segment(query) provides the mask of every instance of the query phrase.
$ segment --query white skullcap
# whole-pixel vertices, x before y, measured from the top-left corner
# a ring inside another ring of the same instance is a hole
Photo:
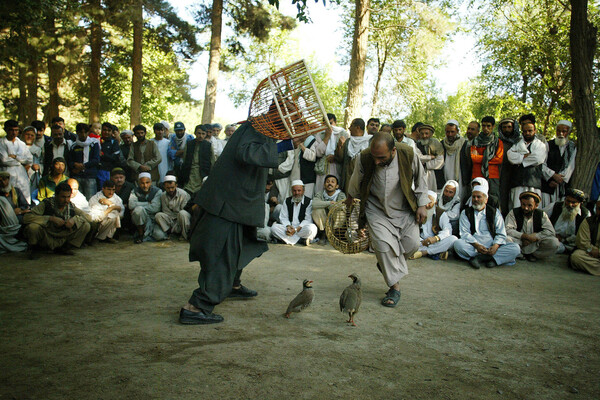
[[[303,181],[298,179],[299,180],[296,180],[292,181],[291,186],[291,187],[296,186],[304,186],[304,185]]]
[[[134,135],[133,131],[129,130],[123,130],[120,135],[122,136],[124,135],[128,136],[132,136]]]
[[[177,182],[177,180],[175,176],[173,175],[167,175],[165,176],[163,181],[166,182]]]
[[[170,130],[170,124],[166,121],[161,121],[160,123],[168,130]]]
[[[475,191],[482,193],[487,196],[488,194],[488,186],[478,185],[473,188],[473,192],[477,192]]]
[[[458,128],[459,124],[458,121],[454,119],[450,119],[449,121],[448,119],[447,125],[449,124],[456,125]]]
[[[430,190],[429,189],[427,193],[429,197],[432,197],[434,202],[437,200],[437,193],[434,191]]]
[[[572,122],[565,120],[561,120],[557,123],[557,127],[559,125],[564,125],[569,127],[570,130],[572,127]]]
[[[143,172],[139,174],[138,179],[145,178],[151,179],[151,174],[147,172]]]

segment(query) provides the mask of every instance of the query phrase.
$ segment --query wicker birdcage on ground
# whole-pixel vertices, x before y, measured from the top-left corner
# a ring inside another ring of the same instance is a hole
[[[260,83],[254,93],[250,105],[248,119],[256,130],[266,136],[278,139],[302,138],[316,133],[323,132],[327,127],[331,128],[319,95],[304,60],[302,60],[284,68],[269,76]]]
[[[370,237],[367,229],[363,230],[364,234],[359,234],[359,221],[360,199],[354,199],[352,204],[348,210],[344,202],[339,202],[330,207],[325,227],[327,238],[332,246],[337,250],[345,254],[354,254],[366,250],[369,246]]]

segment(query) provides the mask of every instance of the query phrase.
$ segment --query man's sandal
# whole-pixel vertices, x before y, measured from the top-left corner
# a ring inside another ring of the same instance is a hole
[[[391,308],[396,307],[400,300],[401,294],[399,290],[396,290],[392,288],[390,288],[386,294],[386,295],[387,296],[382,299],[381,304],[386,307],[390,307]],[[391,301],[391,303],[387,302]]]

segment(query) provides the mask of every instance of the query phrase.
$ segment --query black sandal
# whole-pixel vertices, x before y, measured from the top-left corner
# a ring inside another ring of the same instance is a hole
[[[392,288],[390,288],[386,294],[386,295],[387,296],[382,299],[381,304],[386,307],[390,307],[391,308],[396,307],[399,302],[401,295],[400,291]],[[389,304],[388,301],[392,301]]]

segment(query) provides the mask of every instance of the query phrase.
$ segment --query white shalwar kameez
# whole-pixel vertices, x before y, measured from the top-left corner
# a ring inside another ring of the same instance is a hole
[[[25,165],[29,165],[33,163],[33,157],[26,144],[16,137],[11,142],[5,137],[0,139],[0,170],[7,171],[10,173],[10,182],[12,186],[19,188],[22,192],[27,202],[31,203],[30,181]],[[12,155],[17,157],[9,157]]]
[[[168,152],[170,141],[164,138],[160,140],[153,139],[155,142],[162,159],[158,166],[159,178],[159,182],[162,183],[168,171],[171,169],[170,162],[167,152]]]
[[[365,212],[372,246],[374,250],[386,284],[391,287],[408,273],[407,260],[418,248],[420,244],[419,227],[416,222],[415,215],[403,193],[400,184],[398,157],[396,155],[388,166],[376,166],[372,179],[369,197],[360,201],[366,201]],[[430,201],[427,195],[427,186],[423,167],[415,152],[412,164],[414,191],[418,207],[427,205]],[[360,156],[356,157],[354,171],[348,189],[348,194],[355,198],[360,198],[360,183],[365,175]]]
[[[424,240],[430,237],[438,236],[440,240],[427,246],[421,244],[418,251],[427,251],[428,255],[434,255],[446,252],[451,248],[452,248],[454,243],[458,238],[452,234],[452,228],[447,212],[443,212],[439,219],[439,225],[441,229],[437,234],[433,232],[432,228],[433,218],[428,218],[426,222],[421,225],[421,240]]]
[[[111,198],[107,198],[101,190],[89,199],[90,216],[93,221],[100,222],[96,236],[97,239],[102,240],[113,237],[117,229],[121,227],[120,219],[124,216],[125,208],[121,199],[118,195],[114,194]],[[105,211],[112,206],[99,203],[101,199],[106,199],[112,202],[112,205],[120,207],[120,211],[113,210],[107,214]]]
[[[291,220],[290,218],[287,204],[283,203],[280,214],[280,218],[281,223],[274,223],[271,228],[272,235],[277,238],[288,244],[294,245],[301,239],[306,239],[311,240],[315,238],[318,232],[318,227],[312,222],[312,202],[306,207],[305,214],[303,221],[299,221],[299,216],[301,205],[306,201],[307,201],[305,196],[301,203],[292,203],[293,209],[293,213]],[[290,225],[296,229],[301,226],[301,230],[291,236],[287,236],[286,229]]]
[[[291,176],[275,180],[274,182],[279,192],[278,199],[278,203],[282,204],[285,199],[291,195]],[[295,154],[294,150],[290,150],[286,152],[287,154],[285,161],[279,165],[277,169],[280,173],[284,174],[291,171],[294,165],[294,160]]]

